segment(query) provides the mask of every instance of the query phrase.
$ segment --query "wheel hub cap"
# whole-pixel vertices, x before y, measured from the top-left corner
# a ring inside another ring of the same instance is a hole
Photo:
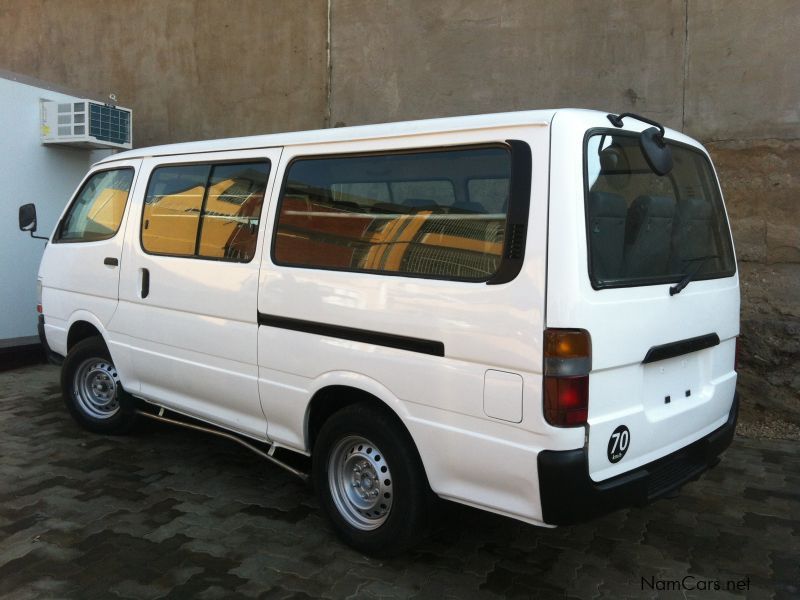
[[[118,412],[119,408],[117,393],[119,378],[115,368],[110,361],[100,358],[90,358],[81,363],[75,372],[73,383],[73,393],[79,407],[89,416],[96,419],[108,419]]]
[[[383,524],[388,517],[393,501],[391,472],[383,454],[371,441],[359,436],[348,436],[337,443],[330,455],[328,468],[329,484],[334,502],[340,514],[351,525],[362,530],[372,530]]]

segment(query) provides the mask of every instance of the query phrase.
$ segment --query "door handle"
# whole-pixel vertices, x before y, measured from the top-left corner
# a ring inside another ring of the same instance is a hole
[[[104,264],[110,266],[118,266],[119,262],[117,258],[115,257],[106,257],[104,260]]]
[[[145,268],[140,269],[141,279],[141,298],[145,298],[149,295],[150,283],[150,277],[149,270]]]

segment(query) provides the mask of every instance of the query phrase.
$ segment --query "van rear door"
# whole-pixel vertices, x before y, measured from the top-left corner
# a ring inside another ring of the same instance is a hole
[[[675,166],[666,176],[655,175],[642,155],[636,126],[618,130],[597,119],[588,128],[584,117],[554,130],[548,269],[548,327],[582,328],[590,331],[592,348],[587,441],[590,476],[599,482],[654,461],[688,445],[726,424],[735,393],[734,351],[739,324],[739,291],[732,242],[719,186],[708,156],[697,143],[673,131],[666,134]],[[575,144],[581,143],[582,164],[576,186]]]

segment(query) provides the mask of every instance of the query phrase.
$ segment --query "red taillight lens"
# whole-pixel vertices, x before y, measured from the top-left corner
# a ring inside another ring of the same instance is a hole
[[[37,309],[37,313],[42,314],[43,311],[42,306],[41,304],[37,304],[36,311]]]
[[[588,375],[579,377],[545,377],[544,411],[546,420],[552,425],[562,427],[570,427],[585,424],[588,417],[588,383],[589,379]]]
[[[559,427],[572,427],[586,424],[588,417],[589,373],[591,369],[591,338],[586,330],[546,329],[544,339],[544,416],[549,424]]]

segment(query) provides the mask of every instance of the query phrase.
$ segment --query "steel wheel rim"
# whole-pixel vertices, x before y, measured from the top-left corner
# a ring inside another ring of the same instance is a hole
[[[76,370],[73,379],[73,395],[82,411],[89,416],[96,419],[108,419],[114,416],[119,410],[118,393],[119,378],[113,363],[103,358],[93,357],[83,361]]]
[[[392,478],[390,469],[385,457],[377,446],[365,438],[358,436],[347,436],[338,442],[331,452],[328,464],[328,474],[329,486],[334,503],[338,511],[348,524],[362,531],[369,531],[378,528],[387,520],[393,503]]]

